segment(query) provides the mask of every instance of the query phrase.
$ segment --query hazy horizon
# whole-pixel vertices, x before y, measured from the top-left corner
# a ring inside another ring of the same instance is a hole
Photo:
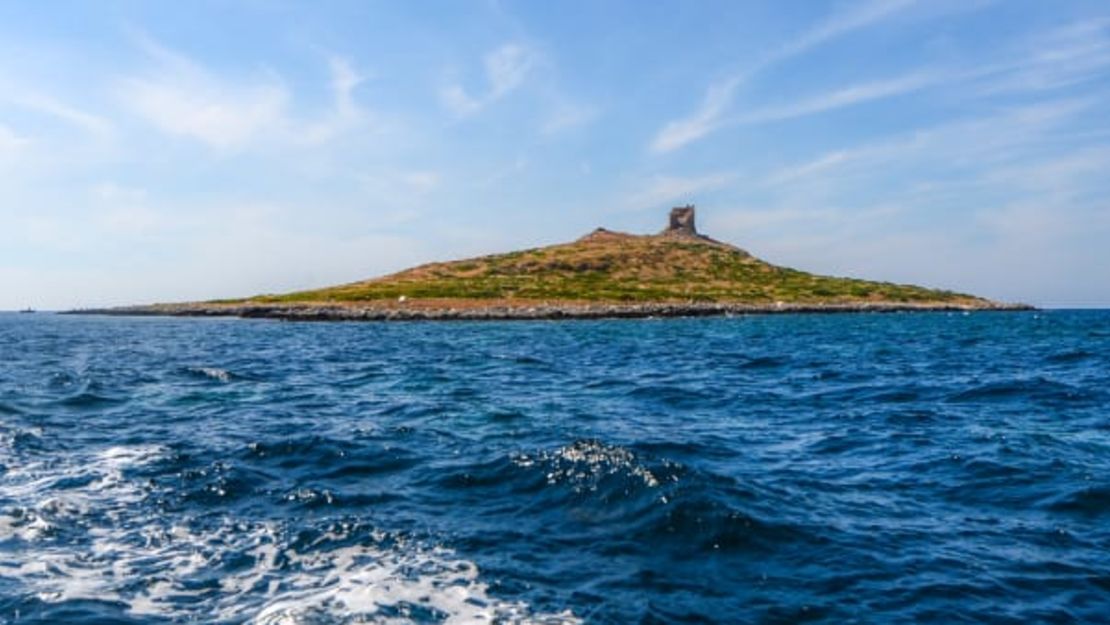
[[[412,265],[569,241],[599,227],[638,233],[657,232],[672,205],[696,203],[700,230],[776,264],[818,273],[938,287],[1048,308],[1110,307],[1110,117],[1110,7],[1103,2],[873,1],[856,2],[557,3],[485,2],[270,4],[0,3],[0,310],[55,309],[218,298],[303,289],[373,277]]]

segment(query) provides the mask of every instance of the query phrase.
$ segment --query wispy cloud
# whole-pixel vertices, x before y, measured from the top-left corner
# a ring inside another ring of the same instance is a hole
[[[720,126],[720,118],[731,104],[736,89],[741,81],[739,77],[732,77],[710,85],[698,110],[688,117],[668,122],[655,137],[651,145],[651,150],[656,153],[664,153],[677,149],[714,131]]]
[[[1032,38],[1015,54],[1013,59],[989,67],[988,79],[976,89],[978,95],[995,95],[1019,92],[1035,92],[1053,90],[1083,83],[1107,74],[1110,70],[1110,17],[1085,20],[1061,26]]]
[[[307,123],[299,135],[306,143],[321,143],[329,140],[344,131],[369,121],[370,113],[359,105],[354,98],[354,92],[366,79],[357,72],[347,59],[334,56],[328,60],[331,77],[330,86],[334,103],[333,111],[322,120]]]
[[[670,152],[701,138],[722,127],[721,119],[731,104],[739,87],[752,75],[786,59],[800,55],[835,38],[878,22],[912,5],[916,0],[882,0],[867,3],[849,11],[833,15],[791,41],[769,52],[744,71],[730,75],[710,85],[699,108],[689,116],[669,122],[660,130],[651,142],[650,148],[653,153]]]
[[[893,15],[913,5],[918,0],[873,0],[857,6],[852,10],[833,15],[793,40],[770,52],[756,67],[761,68],[787,58],[799,55],[830,40],[859,29],[867,27],[874,23]]]
[[[459,83],[449,84],[441,90],[440,99],[443,106],[456,116],[462,117],[472,115],[509,94],[523,84],[537,64],[537,54],[529,48],[517,43],[507,43],[487,53],[483,60],[484,75],[486,83],[484,93],[472,94]]]
[[[880,99],[908,94],[944,81],[946,77],[942,74],[919,72],[891,79],[869,82],[838,89],[790,104],[758,110],[740,115],[727,121],[728,124],[754,124],[788,119],[810,115]]]
[[[22,108],[53,117],[66,123],[77,127],[90,134],[100,137],[110,136],[114,130],[114,125],[106,118],[75,107],[46,94],[31,90],[25,90],[17,88],[12,88],[7,96],[0,95],[0,101],[6,100],[11,103]]]
[[[969,162],[981,165],[1009,160],[1022,153],[1043,148],[1054,132],[1074,116],[1091,108],[1097,103],[1090,99],[1065,99],[1011,108],[981,117],[950,122],[863,144],[831,151],[805,162],[781,168],[765,177],[765,184],[772,186],[787,184],[807,186],[818,185],[829,179],[842,179],[847,171],[875,172],[910,162],[920,164],[925,161],[936,163]]]
[[[703,116],[690,120],[687,128],[673,127],[668,139],[671,143],[659,147],[668,149],[698,137],[704,130],[739,125],[767,123],[818,114],[882,99],[906,95],[926,89],[959,85],[966,86],[966,97],[981,97],[1006,92],[1043,92],[1087,81],[1110,72],[1110,20],[1093,20],[1057,29],[1030,42],[1030,49],[1009,58],[970,67],[936,67],[920,69],[901,76],[843,87],[788,103],[766,107],[730,116],[722,116],[725,102],[715,93]]]
[[[1110,171],[1110,148],[1099,145],[1068,152],[1064,154],[1039,158],[989,169],[980,176],[979,182],[986,185],[1032,193],[1052,194],[1058,197],[1087,194],[1090,190],[1089,182],[1102,182],[1106,171]]]
[[[262,71],[250,78],[220,76],[193,60],[147,39],[140,39],[140,45],[155,65],[148,73],[121,79],[116,88],[118,99],[130,110],[163,132],[195,140],[218,150],[241,149],[257,139],[290,143],[321,143],[368,119],[368,113],[355,102],[354,91],[365,80],[346,59],[336,56],[329,59],[329,88],[332,94],[332,107],[315,119],[300,120],[292,116],[289,110],[293,95],[285,82],[274,73]]]
[[[1031,292],[1039,294],[1036,304],[1073,304],[1098,301],[1110,283],[1102,279],[1097,286],[1062,287],[1061,275],[1081,274],[1097,260],[1094,241],[1110,233],[1109,207],[1104,200],[1110,187],[1102,174],[1110,165],[1110,153],[1099,133],[1074,134],[1076,129],[1089,127],[1090,116],[1105,106],[1105,97],[1091,96],[1013,106],[990,113],[835,150],[762,176],[763,184],[745,188],[753,197],[715,221],[723,235],[744,244],[757,244],[756,251],[784,264],[839,273],[960,289],[1008,300],[1029,300]]]
[[[214,148],[226,150],[241,147],[265,129],[280,126],[290,96],[285,86],[273,77],[266,77],[252,82],[221,80],[190,59],[148,40],[142,40],[142,47],[157,66],[146,74],[122,80],[117,89],[118,97],[125,106],[163,132],[197,140]]]

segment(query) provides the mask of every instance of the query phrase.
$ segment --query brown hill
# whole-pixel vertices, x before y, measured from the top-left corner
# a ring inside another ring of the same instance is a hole
[[[736,247],[696,233],[693,206],[673,209],[670,226],[658,235],[637,235],[615,232],[600,228],[574,242],[456,261],[431,263],[386,276],[334,287],[279,295],[259,296],[240,301],[263,303],[326,302],[395,302],[401,298],[411,307],[423,300],[495,300],[531,302],[678,303],[737,303],[761,305],[794,304],[933,304],[988,308],[993,303],[971,295],[907,285],[817,275],[769,264]]]
[[[657,235],[635,235],[598,229],[574,242],[462,260],[426,264],[383,277],[315,290],[200,303],[152,305],[100,311],[125,314],[230,315],[312,319],[399,319],[609,317],[665,316],[794,311],[807,312],[919,310],[1008,310],[1028,307],[1002,304],[966,294],[909,285],[816,275],[770,264],[739,248],[697,233],[693,206],[674,208],[667,228]]]

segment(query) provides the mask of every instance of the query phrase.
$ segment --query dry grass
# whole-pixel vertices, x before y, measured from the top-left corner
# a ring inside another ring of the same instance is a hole
[[[270,302],[385,302],[403,297],[411,301],[476,301],[503,300],[541,302],[719,302],[760,304],[875,303],[938,303],[964,305],[983,303],[982,299],[963,294],[881,282],[819,276],[768,264],[737,248],[710,239],[671,235],[641,236],[599,230],[575,242],[465,260],[427,264],[384,277],[322,289],[279,295],[265,295],[238,301]]]

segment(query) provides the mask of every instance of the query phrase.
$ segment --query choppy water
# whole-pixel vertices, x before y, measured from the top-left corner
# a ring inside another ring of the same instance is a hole
[[[510,323],[300,324],[261,321],[0,315],[0,623],[344,623],[348,622],[663,623],[700,622],[959,623],[1106,622],[1110,615],[1110,313],[1106,312],[785,316],[690,320]]]

